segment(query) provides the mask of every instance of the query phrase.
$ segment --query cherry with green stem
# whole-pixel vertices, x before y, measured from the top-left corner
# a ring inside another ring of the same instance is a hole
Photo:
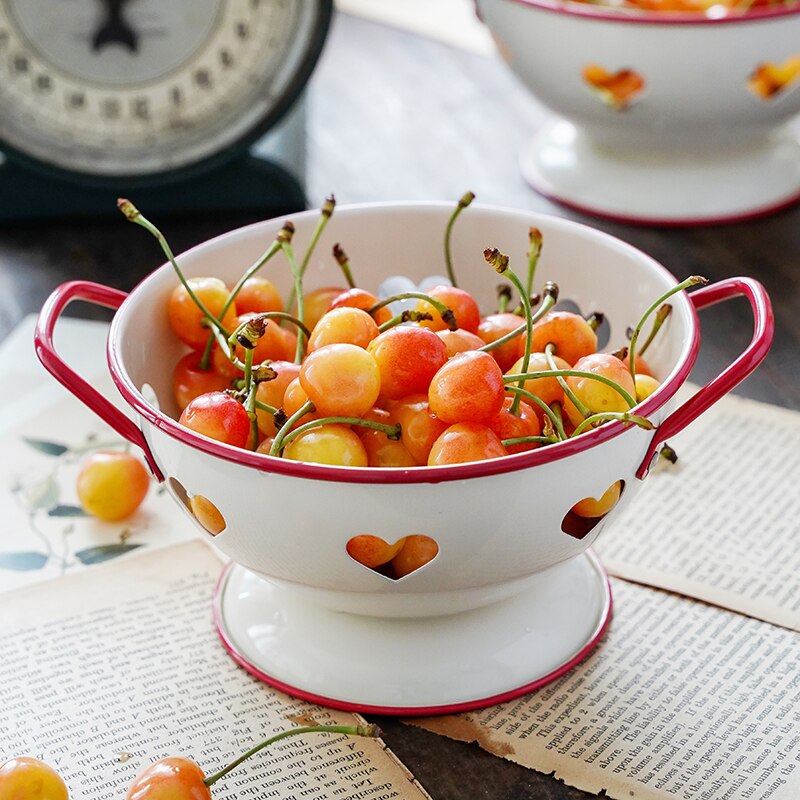
[[[534,324],[540,319],[554,306],[557,301],[559,292],[558,286],[552,282],[547,282],[543,291],[543,297],[541,305],[533,315],[530,322]],[[489,352],[512,340],[527,330],[527,322],[522,322],[519,326],[503,336],[479,348],[484,351]]]
[[[564,440],[568,438],[563,426],[563,422],[559,414],[540,398],[535,395],[531,392],[519,386],[509,385],[506,388],[506,392],[510,392],[517,394],[539,406],[550,421],[560,440]]]
[[[636,345],[643,326],[648,318],[653,313],[672,295],[696,285],[700,285],[708,283],[707,278],[700,276],[691,276],[666,292],[651,305],[644,313],[639,321],[634,328],[631,337],[629,345],[629,367],[631,375],[635,380],[636,375],[635,370]]]
[[[557,377],[574,377],[587,378],[601,382],[609,386],[622,396],[631,409],[636,405],[635,401],[626,390],[613,380],[601,375],[581,370],[567,369],[554,369],[552,370],[544,370],[522,373],[509,374],[505,376],[505,380],[510,383],[515,383],[542,378]]]
[[[289,416],[277,432],[268,455],[279,457],[284,445],[283,441],[297,421],[307,414],[316,411],[316,406],[310,401],[306,401],[295,413]]]
[[[378,726],[373,724],[360,725],[313,725],[295,728],[273,736],[253,747],[219,771],[207,776],[193,760],[180,757],[165,758],[155,762],[139,773],[129,788],[126,796],[127,800],[153,800],[164,797],[187,798],[194,800],[211,800],[211,787],[238,767],[245,761],[265,748],[289,737],[314,733],[335,734],[373,738],[378,738],[383,734]]]
[[[464,194],[459,200],[456,207],[449,218],[445,231],[444,244],[444,250],[447,273],[453,287],[457,287],[457,283],[453,266],[451,247],[451,237],[454,224],[461,212],[470,205],[475,198],[475,194],[470,191]]]
[[[217,331],[227,338],[229,333],[215,315],[211,313],[205,305],[197,296],[189,284],[180,268],[168,243],[162,232],[145,217],[141,213],[130,201],[124,198],[118,198],[117,203],[118,208],[128,220],[137,224],[144,228],[156,238],[168,260],[172,266],[185,290],[203,314],[206,321],[210,328]]]
[[[383,299],[373,305],[367,309],[367,313],[371,316],[380,309],[396,301],[408,299],[416,299],[423,300],[432,305],[439,313],[442,319],[450,330],[458,330],[458,324],[453,311],[441,302],[430,296],[424,293],[413,291],[396,294]]]
[[[330,416],[309,421],[288,432],[282,439],[280,446],[281,450],[293,440],[307,431],[323,425],[336,424],[355,425],[379,431],[385,434],[390,441],[400,441],[402,430],[400,424],[388,424],[369,419],[345,416]]]
[[[584,420],[592,414],[571,389],[562,375],[556,375],[558,382],[565,394],[573,404],[584,419]],[[549,366],[552,371],[557,372],[558,370],[554,358],[555,346],[551,343],[545,347],[545,355]]]

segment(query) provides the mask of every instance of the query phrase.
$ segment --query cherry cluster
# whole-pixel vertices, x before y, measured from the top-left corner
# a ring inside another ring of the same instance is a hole
[[[602,318],[555,309],[559,287],[548,281],[538,295],[533,293],[535,271],[542,245],[541,231],[532,227],[525,283],[510,267],[507,255],[489,247],[483,257],[506,281],[498,290],[498,309],[484,316],[472,294],[457,286],[449,250],[453,223],[475,196],[468,192],[458,203],[445,230],[445,251],[450,284],[436,285],[426,293],[411,292],[380,298],[354,284],[347,255],[338,243],[332,252],[348,285],[304,291],[303,274],[317,240],[335,210],[334,198],[327,199],[304,258],[298,265],[292,247],[293,224],[287,221],[269,248],[231,288],[216,277],[185,278],[161,233],[127,201],[119,201],[122,212],[157,236],[179,279],[166,308],[171,330],[189,349],[174,368],[174,392],[182,426],[221,442],[276,457],[347,467],[395,467],[439,466],[497,458],[563,441],[613,419],[650,428],[650,422],[632,410],[660,385],[641,355],[671,310],[666,297],[704,279],[691,277],[655,301],[632,331],[629,346],[614,353],[598,352],[596,329]],[[285,302],[271,281],[257,272],[281,251],[293,276],[292,294]],[[636,352],[636,343],[645,320],[656,313],[649,339]],[[395,313],[401,299],[407,308]]]

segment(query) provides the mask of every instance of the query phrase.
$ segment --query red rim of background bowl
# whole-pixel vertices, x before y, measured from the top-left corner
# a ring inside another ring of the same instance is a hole
[[[663,11],[659,12],[635,9],[614,8],[609,6],[592,5],[573,0],[498,0],[543,11],[601,21],[664,26],[683,25],[705,25],[736,24],[769,20],[789,16],[800,15],[800,6],[788,4],[783,6],[755,8],[743,13],[719,17],[709,17],[700,13]]]
[[[195,433],[151,405],[127,375],[115,344],[117,327],[125,309],[136,295],[137,285],[117,310],[112,321],[107,343],[107,359],[112,379],[123,398],[139,415],[165,434],[198,450],[221,459],[254,468],[261,472],[308,479],[361,484],[403,484],[424,483],[431,484],[496,475],[549,463],[581,452],[631,430],[631,425],[620,422],[608,422],[573,439],[533,450],[492,459],[451,465],[404,468],[348,467],[294,461],[240,449]],[[651,415],[671,399],[688,378],[697,358],[700,341],[697,313],[688,295],[681,293],[673,301],[686,301],[691,323],[687,355],[653,394],[637,407],[637,413],[643,416]],[[593,235],[605,238],[633,251],[650,262],[651,267],[661,272],[674,286],[679,282],[663,265],[634,246],[612,235],[575,221],[553,216],[555,223],[589,230]],[[442,203],[399,202],[348,204],[351,210],[383,208],[411,209],[445,207]],[[184,256],[214,241],[263,224],[257,222],[206,241],[187,251]],[[491,212],[524,214],[525,210],[475,204],[479,208]],[[162,269],[171,269],[166,263],[142,280],[141,285]]]

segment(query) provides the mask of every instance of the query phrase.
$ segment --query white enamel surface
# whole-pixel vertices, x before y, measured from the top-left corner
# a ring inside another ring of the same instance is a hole
[[[644,221],[681,222],[714,222],[757,214],[796,199],[800,190],[800,137],[788,128],[779,129],[765,141],[719,152],[685,153],[676,158],[674,153],[622,152],[599,145],[582,129],[563,119],[555,119],[538,132],[520,154],[520,168],[527,182],[545,196],[597,213]]]
[[[513,455],[505,474],[449,481],[444,467],[441,481],[389,484],[310,479],[279,474],[280,463],[264,458],[263,472],[198,451],[143,419],[141,427],[164,474],[178,481],[190,495],[202,495],[217,505],[228,525],[212,542],[234,561],[265,576],[305,589],[331,608],[381,616],[427,616],[477,607],[524,587],[528,576],[580,554],[635,494],[640,483],[634,476],[652,434],[633,427],[599,446],[534,467],[519,468]],[[501,247],[524,274],[529,226],[542,228],[545,245],[536,280],[554,279],[561,286],[561,297],[576,300],[585,313],[602,309],[611,321],[612,348],[625,342],[625,330],[674,280],[650,258],[617,240],[586,227],[541,215],[473,207],[466,210],[456,229],[453,249],[460,285],[475,292],[483,308],[494,308],[497,277],[481,257],[485,246]],[[390,275],[406,274],[416,281],[442,268],[442,236],[452,205],[355,207],[337,209],[308,269],[309,287],[342,283],[330,252],[334,241],[343,243],[360,284],[371,290]],[[134,291],[114,318],[111,345],[135,388],[150,383],[167,413],[171,410],[171,370],[182,351],[166,327],[165,301],[177,281],[169,266],[159,269]],[[437,540],[441,551],[431,563],[397,582],[355,563],[344,550],[349,537],[367,532],[392,542],[407,534],[425,534]],[[180,257],[188,275],[217,275],[231,282],[269,245],[283,220],[248,227],[203,245]],[[647,357],[664,379],[686,360],[695,327],[689,300],[678,295],[671,318]],[[561,521],[572,504],[587,496],[598,497],[615,481],[623,479],[627,487],[617,508],[582,541],[561,532]],[[295,215],[297,251],[301,253],[318,219],[317,212]],[[264,273],[288,290],[287,267],[280,258]],[[665,412],[662,408],[651,417],[657,423]]]
[[[390,711],[400,708],[425,708],[474,702],[523,687],[552,673],[575,657],[597,635],[610,610],[610,595],[604,574],[594,558],[584,555],[544,572],[526,590],[505,601],[463,614],[419,620],[387,620],[337,613],[286,592],[235,565],[220,587],[219,607],[221,632],[250,668],[298,690],[341,703],[378,706]]]
[[[481,16],[492,31],[512,70],[543,104],[578,131],[574,137],[549,129],[531,145],[537,152],[523,155],[526,177],[537,188],[555,198],[601,212],[643,219],[710,219],[758,212],[800,193],[800,162],[797,130],[782,130],[800,110],[800,80],[766,101],[747,88],[747,78],[763,63],[779,64],[800,53],[800,13],[744,22],[707,24],[631,23],[623,18],[609,19],[556,12],[513,0],[477,0]],[[645,80],[644,90],[622,111],[609,106],[583,81],[582,72],[587,65],[598,65],[610,73],[631,68]]]

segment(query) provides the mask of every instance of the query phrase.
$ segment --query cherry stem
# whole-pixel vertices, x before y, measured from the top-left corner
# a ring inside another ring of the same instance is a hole
[[[511,300],[512,295],[511,288],[508,284],[501,284],[497,286],[498,309],[498,313],[503,313],[507,312],[508,306]]]
[[[457,284],[453,266],[451,248],[451,235],[454,224],[463,209],[469,206],[475,198],[475,194],[469,191],[460,198],[448,221],[445,232],[444,245],[444,250],[447,273],[451,283],[456,288]]]
[[[254,408],[260,410],[264,411],[274,416],[278,411],[279,409],[261,401],[255,399],[254,404]]]
[[[708,283],[707,278],[700,276],[691,276],[665,293],[652,304],[644,313],[634,329],[632,333],[629,345],[629,369],[634,381],[636,376],[635,369],[636,344],[642,328],[649,316],[671,296],[690,287],[695,285]]]
[[[577,377],[593,379],[603,383],[609,386],[619,393],[632,409],[636,404],[630,394],[622,387],[614,381],[604,376],[589,372],[580,370],[568,369],[553,369],[551,370],[545,370],[514,374],[504,376],[505,380],[509,382],[517,382],[521,380],[525,381],[550,377]]]
[[[217,317],[221,322],[234,300],[241,290],[245,282],[257,272],[281,249],[279,237],[277,237],[270,246],[243,274],[230,293]],[[208,370],[212,347],[214,339],[212,335],[209,337],[199,364],[200,369]]]
[[[533,325],[546,314],[557,302],[558,288],[555,284],[547,284],[554,287],[554,293],[550,293],[545,290],[545,295],[541,305],[533,315],[531,321]],[[503,336],[477,349],[487,352],[492,351],[526,331],[528,323],[524,322],[519,326]]]
[[[550,419],[560,439],[564,440],[568,438],[563,427],[563,423],[559,415],[554,412],[542,399],[522,387],[509,385],[511,386],[506,386],[506,391],[518,394],[522,397],[537,404]]]
[[[641,357],[649,347],[658,331],[666,320],[670,315],[672,311],[672,306],[668,303],[664,303],[659,308],[656,313],[651,331],[638,352]]]
[[[386,321],[378,327],[379,332],[383,332],[388,329],[407,322],[418,322],[424,320],[431,320],[434,318],[430,313],[413,310],[406,310]]]
[[[557,376],[557,380],[563,391],[573,404],[584,419],[591,415],[590,410],[585,406],[571,389],[565,380],[563,376]],[[555,346],[552,342],[545,346],[545,356],[551,371],[558,370],[553,355],[555,350]]]
[[[251,427],[252,449],[255,450],[258,445],[258,432],[257,417],[255,413],[255,395],[258,383],[253,378],[253,365],[254,349],[246,349],[245,354],[245,384],[244,389],[246,396],[244,406],[249,418]]]
[[[678,459],[678,455],[676,451],[666,442],[659,451],[659,455],[664,458],[672,464],[677,463]]]
[[[283,739],[293,736],[311,733],[327,733],[376,738],[382,736],[382,730],[375,724],[365,724],[356,726],[328,725],[308,726],[285,731],[270,738],[252,748],[221,770],[208,777],[204,778],[203,782],[208,788],[225,776],[247,759],[266,747]]]
[[[333,245],[333,256],[339,265],[348,285],[351,289],[356,287],[350,267],[348,256],[339,243]]]
[[[573,437],[582,433],[588,428],[593,427],[602,422],[614,420],[633,423],[646,430],[653,430],[654,426],[650,420],[639,415],[632,414],[625,412],[603,412],[601,413],[593,414],[583,420],[575,429],[572,434]]]
[[[506,447],[518,444],[535,443],[543,444],[544,445],[557,443],[560,440],[554,436],[548,436],[543,435],[539,436],[529,436],[515,437],[501,440],[501,443]]]
[[[312,420],[292,430],[283,437],[282,448],[308,430],[327,424],[337,424],[356,425],[380,431],[386,434],[387,438],[393,441],[400,441],[401,427],[399,423],[392,425],[358,417],[336,416],[332,416]]]
[[[217,330],[227,338],[229,334],[221,323],[208,309],[191,288],[176,260],[167,240],[158,228],[140,213],[138,209],[127,199],[119,198],[117,204],[119,209],[127,219],[143,227],[157,239],[163,251],[176,273],[180,281],[193,301],[202,312],[209,326]]]
[[[283,440],[289,433],[296,422],[308,413],[314,412],[315,408],[314,404],[309,399],[293,414],[288,418],[277,433],[269,452],[269,455],[279,457],[283,447]]]
[[[330,195],[324,202],[320,210],[321,215],[313,232],[312,236],[300,267],[300,276],[303,277],[320,237],[333,213],[336,203],[334,195]],[[287,301],[287,307],[291,308],[295,300],[296,294],[296,290],[293,286]]]
[[[299,329],[295,354],[295,363],[300,364],[305,354],[306,342],[306,338],[303,329],[307,329],[305,326],[305,317],[304,302],[302,280],[302,273],[296,262],[291,244],[291,238],[281,240],[281,245],[289,263],[294,281],[294,293],[296,298],[297,312],[297,318],[304,327]]]
[[[605,316],[602,312],[596,311],[590,314],[586,319],[588,325],[590,326],[592,330],[596,332],[605,320]]]
[[[541,252],[543,237],[541,231],[535,227],[529,228],[529,249],[527,254],[528,260],[528,271],[526,289],[526,296],[530,299],[533,289],[534,276]]]
[[[411,291],[397,294],[383,299],[366,310],[370,317],[381,308],[388,305],[393,302],[406,299],[419,299],[429,303],[438,311],[442,319],[450,330],[458,330],[458,325],[454,313],[444,304],[426,294],[419,292]]]

